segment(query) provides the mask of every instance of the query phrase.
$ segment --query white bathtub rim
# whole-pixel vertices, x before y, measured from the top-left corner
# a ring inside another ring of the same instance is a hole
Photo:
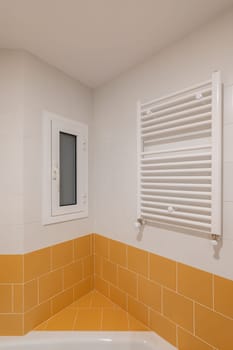
[[[0,349],[5,345],[9,345],[13,346],[25,344],[51,344],[64,342],[66,344],[74,342],[82,343],[92,343],[100,342],[131,343],[132,341],[137,343],[148,344],[152,346],[157,350],[177,350],[177,348],[172,345],[155,333],[150,331],[124,331],[126,332],[118,331],[54,331],[33,331],[24,336],[4,336],[0,337]]]

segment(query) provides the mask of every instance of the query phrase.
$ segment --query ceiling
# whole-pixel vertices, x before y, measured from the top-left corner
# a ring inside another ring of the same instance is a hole
[[[27,50],[87,85],[91,87],[96,87],[113,78],[135,65],[145,60],[166,46],[183,37],[200,26],[228,9],[233,4],[233,0],[0,0],[0,48],[18,48]]]

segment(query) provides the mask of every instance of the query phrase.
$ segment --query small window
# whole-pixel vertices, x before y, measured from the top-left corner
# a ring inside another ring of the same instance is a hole
[[[76,150],[77,146],[77,136],[68,133],[60,132],[59,140],[60,144],[60,174],[59,172],[60,180],[60,206],[75,205],[77,204],[77,154]]]
[[[88,215],[87,190],[88,183],[87,164],[87,150],[88,134],[87,125],[69,120],[45,111],[43,122],[44,145],[43,190],[43,223],[47,224],[64,221],[72,220],[89,216]]]

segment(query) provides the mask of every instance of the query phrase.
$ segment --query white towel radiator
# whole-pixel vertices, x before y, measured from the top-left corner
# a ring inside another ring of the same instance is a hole
[[[202,232],[210,234],[215,240],[221,235],[222,193],[222,153],[222,92],[220,72],[213,72],[211,80],[161,98],[144,103],[138,102],[138,223],[143,224],[158,223],[186,229],[198,233]]]

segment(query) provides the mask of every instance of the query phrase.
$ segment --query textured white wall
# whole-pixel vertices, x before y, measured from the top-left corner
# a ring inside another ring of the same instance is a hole
[[[210,271],[223,276],[233,278],[233,151],[233,48],[232,44],[233,26],[233,11],[186,38],[163,51],[155,57],[95,91],[94,102],[95,134],[95,219],[94,223],[95,231],[104,235],[188,264]],[[225,88],[224,101],[224,207],[223,223],[224,229],[222,247],[215,253],[209,240],[186,234],[157,228],[145,228],[142,239],[138,241],[136,232],[133,225],[136,219],[137,158],[136,151],[136,103],[138,99],[143,101],[158,97],[209,79],[213,70],[221,70]]]
[[[23,57],[22,53],[8,50],[0,50],[0,170],[0,199],[0,249],[2,253],[9,253],[13,251],[19,253],[23,252],[23,159]]]
[[[0,183],[1,202],[0,207],[0,254],[15,254],[35,250],[56,243],[68,240],[92,232],[92,205],[93,201],[92,196],[93,191],[90,182],[89,194],[89,215],[88,219],[83,219],[45,226],[41,225],[42,169],[42,114],[44,109],[68,118],[87,123],[89,127],[89,170],[92,174],[92,105],[92,91],[58,70],[50,66],[31,55],[24,52],[4,50],[0,50],[0,121],[1,125],[0,132],[0,162],[1,166]]]
[[[89,173],[92,173],[92,123],[92,91],[81,84],[53,67],[48,65],[31,55],[25,54],[24,99],[24,162],[24,250],[29,251],[74,238],[91,232],[92,205],[93,201],[92,196],[93,191],[90,183],[89,194],[89,218],[42,226],[41,221],[42,167],[42,116],[43,110],[47,110],[53,113],[88,124],[89,128]]]

